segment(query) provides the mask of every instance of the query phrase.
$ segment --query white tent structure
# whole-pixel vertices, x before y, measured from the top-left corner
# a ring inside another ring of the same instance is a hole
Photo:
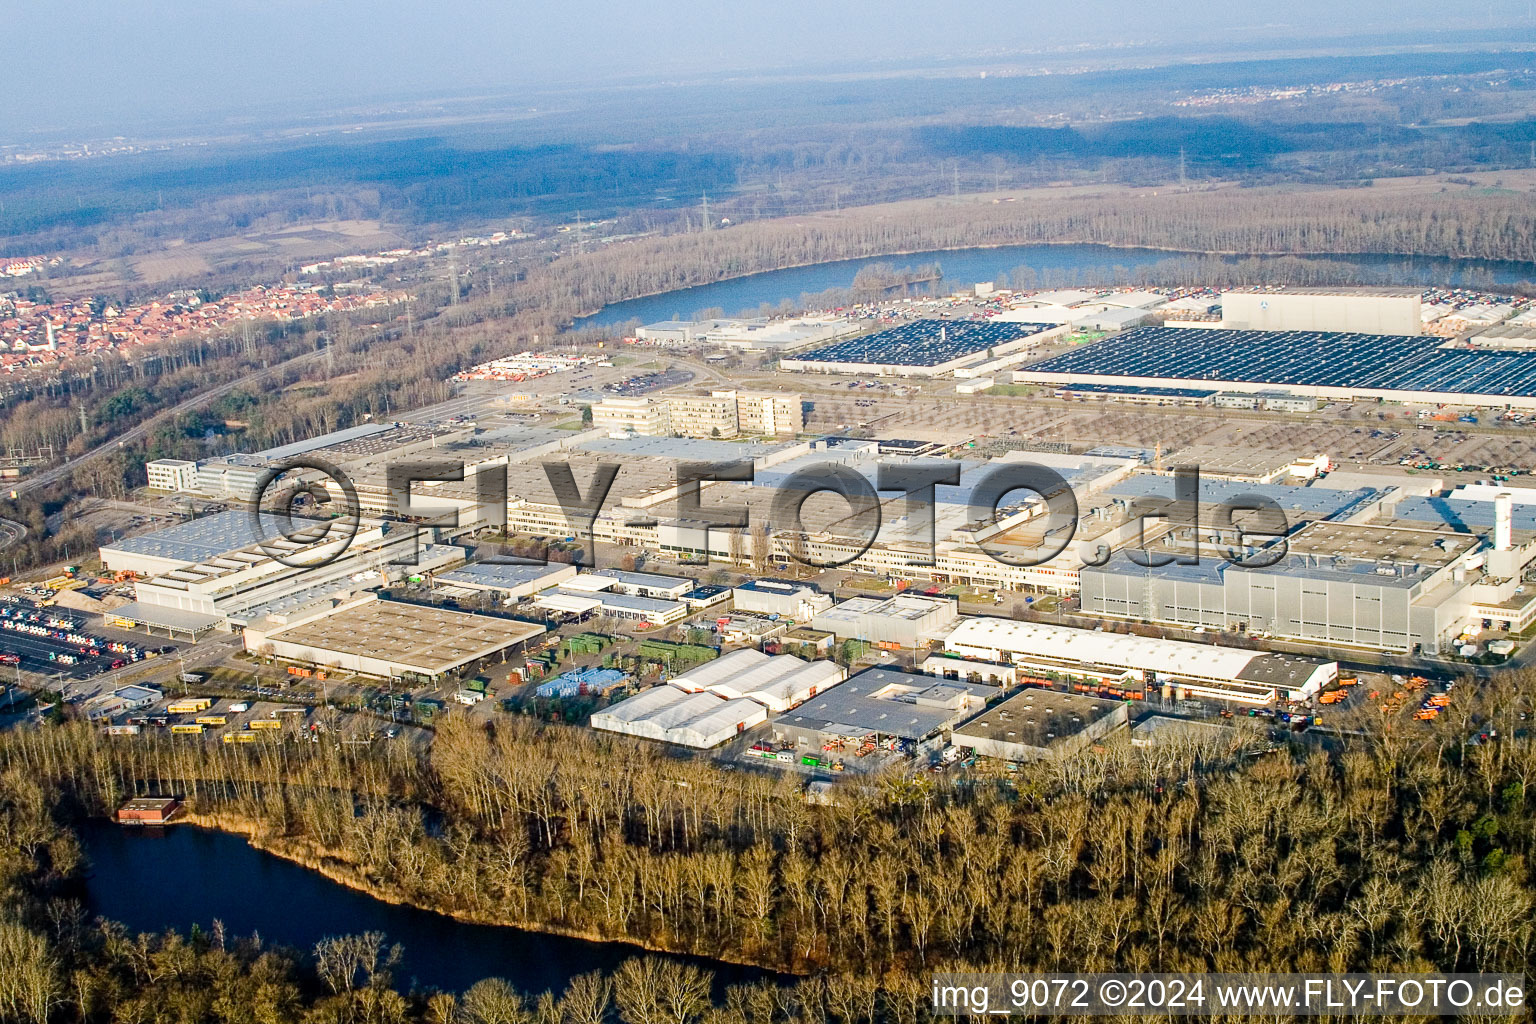
[[[746,698],[760,703],[775,713],[782,713],[846,679],[844,670],[831,661],[805,662],[793,656],[781,655],[711,686],[710,691],[728,699]]]
[[[727,700],[708,692],[690,693],[676,687],[667,685],[655,687],[594,714],[590,723],[597,729],[703,749],[715,746],[743,731],[766,721],[768,712],[763,705],[751,700]]]

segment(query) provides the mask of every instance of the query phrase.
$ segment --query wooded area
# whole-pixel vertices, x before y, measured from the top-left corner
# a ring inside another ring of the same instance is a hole
[[[1335,253],[1404,254],[1536,262],[1536,206],[1526,194],[1499,191],[1416,192],[1407,190],[1285,188],[1184,192],[1114,192],[1088,197],[1025,197],[1015,202],[933,201],[858,208],[831,214],[746,223],[726,230],[643,239],[557,260],[528,274],[506,305],[506,310],[565,322],[619,300],[701,285],[766,270],[838,260],[996,245],[1086,243],[1207,253],[1301,255]]]
[[[1302,742],[1256,754],[1247,743],[1194,743],[1143,750],[1118,742],[1103,752],[1024,766],[1012,783],[894,774],[839,786],[830,805],[809,804],[791,776],[734,772],[632,741],[516,719],[481,728],[449,716],[426,757],[396,743],[356,752],[325,744],[202,745],[149,736],[112,739],[79,724],[0,737],[0,771],[14,833],[34,852],[55,843],[67,869],[72,848],[54,823],[76,812],[102,813],[130,792],[183,794],[200,818],[252,834],[258,844],[363,889],[480,922],[515,924],[808,972],[857,992],[846,1012],[800,1010],[794,1019],[858,1022],[899,1019],[888,994],[914,991],[931,970],[1528,971],[1534,916],[1528,869],[1535,818],[1527,794],[1536,777],[1536,744],[1521,724],[1536,708],[1530,672],[1499,676],[1458,708],[1459,721],[1344,740],[1336,754]],[[68,955],[50,918],[8,913],[53,957]],[[1498,740],[1463,746],[1476,721]],[[74,999],[60,978],[55,1002]]]

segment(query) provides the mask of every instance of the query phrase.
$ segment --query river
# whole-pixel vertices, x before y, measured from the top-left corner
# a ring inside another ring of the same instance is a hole
[[[207,930],[217,918],[230,936],[259,934],[266,943],[294,947],[306,955],[321,938],[377,930],[403,946],[403,958],[394,982],[402,990],[414,985],[461,992],[483,977],[500,976],[524,992],[561,991],[572,977],[593,970],[608,972],[643,949],[619,943],[602,943],[511,928],[468,924],[425,910],[386,903],[336,883],[311,870],[253,847],[243,837],[183,824],[163,829],[131,829],[93,820],[79,829],[92,868],[85,884],[88,911],[124,923],[132,933],[177,930],[187,934],[195,924]],[[716,988],[774,975],[755,968],[682,957],[715,973]]]
[[[757,314],[764,304],[770,307],[833,289],[849,289],[859,268],[879,262],[908,268],[938,262],[944,274],[943,290],[993,280],[1026,265],[1034,269],[1041,287],[1067,285],[1078,279],[1103,280],[1119,270],[1134,270],[1188,254],[1160,250],[1080,244],[1056,245],[1027,245],[923,252],[894,256],[836,261],[755,274],[706,285],[616,303],[576,322],[576,326],[602,326],[635,320],[646,323],[677,317],[688,318],[705,309],[721,309],[725,315]],[[1362,283],[1434,286],[1461,284],[1469,271],[1475,271],[1484,284],[1506,285],[1536,277],[1536,266],[1517,262],[1378,255],[1319,255],[1306,258],[1360,268]]]

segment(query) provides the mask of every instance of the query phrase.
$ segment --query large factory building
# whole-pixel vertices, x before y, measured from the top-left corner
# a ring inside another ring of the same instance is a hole
[[[1321,331],[1384,335],[1417,335],[1422,329],[1420,293],[1412,290],[1376,289],[1343,290],[1314,288],[1284,288],[1271,290],[1226,292],[1222,298],[1222,327],[1241,330],[1294,331]]]

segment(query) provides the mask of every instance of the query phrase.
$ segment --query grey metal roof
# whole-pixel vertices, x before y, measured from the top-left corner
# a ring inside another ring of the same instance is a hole
[[[495,562],[475,562],[438,575],[436,580],[452,583],[460,583],[489,588],[511,589],[528,585],[548,576],[553,575],[570,567],[564,564],[556,565],[542,563],[526,564]]]
[[[690,578],[615,569],[595,569],[591,574],[613,579],[626,585],[662,588],[674,588],[685,584],[691,587],[695,582]]]
[[[190,565],[267,540],[275,539],[300,528],[324,526],[324,521],[294,517],[290,524],[278,515],[261,513],[259,528],[248,510],[232,510],[204,517],[105,545],[105,550],[176,560]]]
[[[848,735],[875,733],[912,740],[920,740],[950,726],[967,712],[916,704],[914,692],[891,698],[878,698],[870,695],[894,684],[912,687],[918,692],[935,688],[958,688],[983,697],[998,694],[998,688],[908,673],[892,669],[876,668],[860,673],[841,684],[813,697],[794,709],[773,719],[776,724]]]
[[[617,455],[706,462],[719,462],[739,460],[755,460],[787,447],[792,443],[772,444],[705,439],[641,436],[630,438],[598,437],[582,441],[578,447],[586,451]]]
[[[684,607],[680,602],[617,593],[612,591],[582,592],[556,588],[553,593],[575,598],[598,601],[603,608],[620,609],[641,612],[657,612],[670,611]]]
[[[368,423],[285,445],[264,450],[255,454],[270,460],[281,460],[394,429],[393,423]]]
[[[1255,495],[1273,500],[1284,509],[1303,512],[1311,518],[1331,518],[1359,503],[1375,497],[1379,492],[1365,488],[1350,491],[1327,488],[1269,484],[1202,477],[1200,481],[1199,500],[1214,507],[1226,501],[1246,495]],[[1175,478],[1153,475],[1130,476],[1109,488],[1107,494],[1119,497],[1160,497],[1173,500],[1176,494]]]

